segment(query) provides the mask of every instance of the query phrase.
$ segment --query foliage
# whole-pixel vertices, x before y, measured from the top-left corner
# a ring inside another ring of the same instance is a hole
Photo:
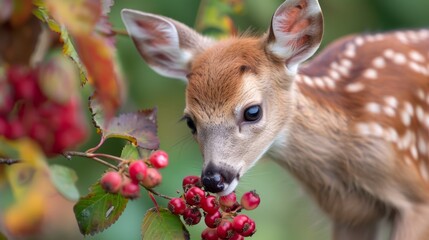
[[[0,41],[0,195],[5,196],[0,203],[0,223],[5,235],[12,238],[38,234],[44,219],[57,203],[56,196],[77,202],[74,207],[74,212],[81,234],[92,235],[104,230],[116,222],[126,207],[128,199],[119,194],[107,193],[98,182],[93,184],[88,195],[81,197],[75,185],[79,175],[70,168],[56,164],[49,166],[49,159],[59,153],[69,159],[80,157],[91,159],[117,171],[125,171],[129,163],[136,159],[147,159],[151,151],[159,149],[159,140],[157,134],[157,108],[117,114],[124,101],[126,91],[124,81],[116,55],[116,36],[121,32],[113,29],[108,17],[113,0],[1,0],[0,5],[0,35],[8,37]],[[229,15],[241,12],[242,4],[241,0],[203,1],[197,21],[197,29],[215,37],[221,37],[236,33]],[[141,236],[150,239],[189,239],[189,233],[179,218],[163,208],[159,208],[154,196],[172,199],[146,187],[155,205],[144,217]],[[77,142],[81,143],[87,135],[81,133],[87,126],[81,116],[87,110],[81,106],[79,84],[83,86],[89,83],[94,93],[89,102],[94,124],[101,137],[98,145],[84,152],[74,152]],[[109,137],[128,140],[120,157],[97,152]],[[16,96],[9,97],[11,88]],[[32,85],[22,85],[23,79]],[[19,95],[20,90],[27,95]],[[0,239],[5,238],[0,232]],[[72,59],[72,65],[67,59]]]

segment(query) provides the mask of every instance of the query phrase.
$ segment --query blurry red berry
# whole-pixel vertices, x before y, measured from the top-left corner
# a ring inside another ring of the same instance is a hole
[[[133,181],[136,183],[137,183],[144,180],[143,179],[147,176],[147,167],[145,163],[141,160],[137,160],[130,163],[129,168],[129,175],[132,181]]]
[[[140,193],[140,189],[139,185],[128,179],[122,186],[120,190],[121,195],[127,198],[132,199],[138,198]]]
[[[150,155],[149,160],[153,166],[154,167],[159,169],[167,166],[169,162],[168,159],[168,155],[165,151],[159,150],[154,152]]]
[[[248,224],[250,219],[249,218],[247,215],[244,215],[243,214],[235,216],[232,222],[233,229],[237,232],[241,234],[244,230],[248,230],[246,229],[244,229],[246,223]]]
[[[25,131],[24,125],[18,119],[14,119],[7,124],[6,130],[4,134],[6,138],[14,140],[20,138],[24,136],[26,132]]]
[[[229,240],[242,240],[245,238],[243,236],[237,233],[236,233],[231,237],[230,236]]]
[[[148,168],[147,171],[147,175],[143,180],[142,182],[143,186],[147,187],[148,188],[152,188],[157,186],[161,183],[162,179],[162,176],[158,170],[154,168]]]
[[[195,186],[200,187],[201,187],[200,177],[196,176],[186,176],[184,179],[183,177],[182,186],[185,192],[190,189],[190,188]]]
[[[233,192],[227,195],[223,196],[222,195],[219,199],[219,203],[221,206],[228,207],[233,207],[236,202],[236,196],[235,192]]]
[[[240,233],[241,235],[245,237],[252,236],[256,231],[256,226],[255,222],[251,219],[250,218],[247,222],[247,223],[244,224],[243,228],[243,232]]]
[[[201,219],[202,216],[201,213],[198,208],[186,208],[183,214],[183,218],[186,224],[191,225],[195,225],[199,223]]]
[[[219,209],[219,204],[216,198],[217,197],[211,196],[207,196],[201,201],[201,205],[200,203],[202,209],[209,214],[212,214],[218,211]]]
[[[248,210],[252,210],[258,207],[260,203],[260,198],[256,191],[249,191],[251,192],[246,192],[241,198],[241,205],[244,209]]]
[[[103,189],[107,192],[112,193],[116,193],[121,189],[122,181],[122,176],[117,172],[111,171],[106,173],[101,177],[100,183]]]
[[[0,135],[5,135],[8,125],[7,121],[3,118],[0,115]]]
[[[205,217],[205,222],[206,226],[211,228],[215,228],[219,225],[222,220],[222,216],[220,212],[218,211],[213,214],[207,214]]]
[[[201,235],[202,240],[218,240],[218,237],[216,228],[207,228],[205,229],[204,229]]]
[[[232,223],[229,221],[225,220],[221,222],[217,228],[217,233],[219,238],[222,239],[230,239],[235,233],[232,227]]]
[[[186,208],[186,204],[184,200],[185,199],[179,198],[174,198],[170,200],[168,204],[168,209],[174,214],[179,215],[183,214]]]
[[[198,206],[205,197],[205,192],[200,188],[196,187],[192,187],[185,193],[185,197],[186,201],[189,205]]]

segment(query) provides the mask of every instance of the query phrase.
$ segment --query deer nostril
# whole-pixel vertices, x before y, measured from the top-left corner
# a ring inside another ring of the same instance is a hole
[[[207,191],[214,193],[216,193],[220,192],[224,190],[224,179],[221,174],[208,171],[204,174],[203,175],[201,179],[202,179],[202,183]]]

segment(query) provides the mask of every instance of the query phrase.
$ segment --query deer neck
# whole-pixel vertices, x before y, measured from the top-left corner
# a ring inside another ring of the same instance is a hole
[[[333,171],[338,171],[338,164],[344,164],[344,156],[347,156],[347,147],[349,139],[347,118],[337,110],[323,105],[312,95],[303,89],[306,87],[295,82],[292,87],[293,100],[293,117],[290,123],[286,124],[271,147],[269,154],[277,163],[288,169],[297,175],[301,175],[307,179],[320,178],[321,181],[327,180],[332,177]],[[313,176],[314,178],[308,177]]]

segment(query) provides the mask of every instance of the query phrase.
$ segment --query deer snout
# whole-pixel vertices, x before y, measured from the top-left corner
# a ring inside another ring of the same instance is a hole
[[[234,170],[217,167],[213,164],[210,164],[203,170],[201,178],[202,183],[206,190],[213,193],[217,193],[220,195],[226,195],[234,191],[238,183],[238,176]]]

